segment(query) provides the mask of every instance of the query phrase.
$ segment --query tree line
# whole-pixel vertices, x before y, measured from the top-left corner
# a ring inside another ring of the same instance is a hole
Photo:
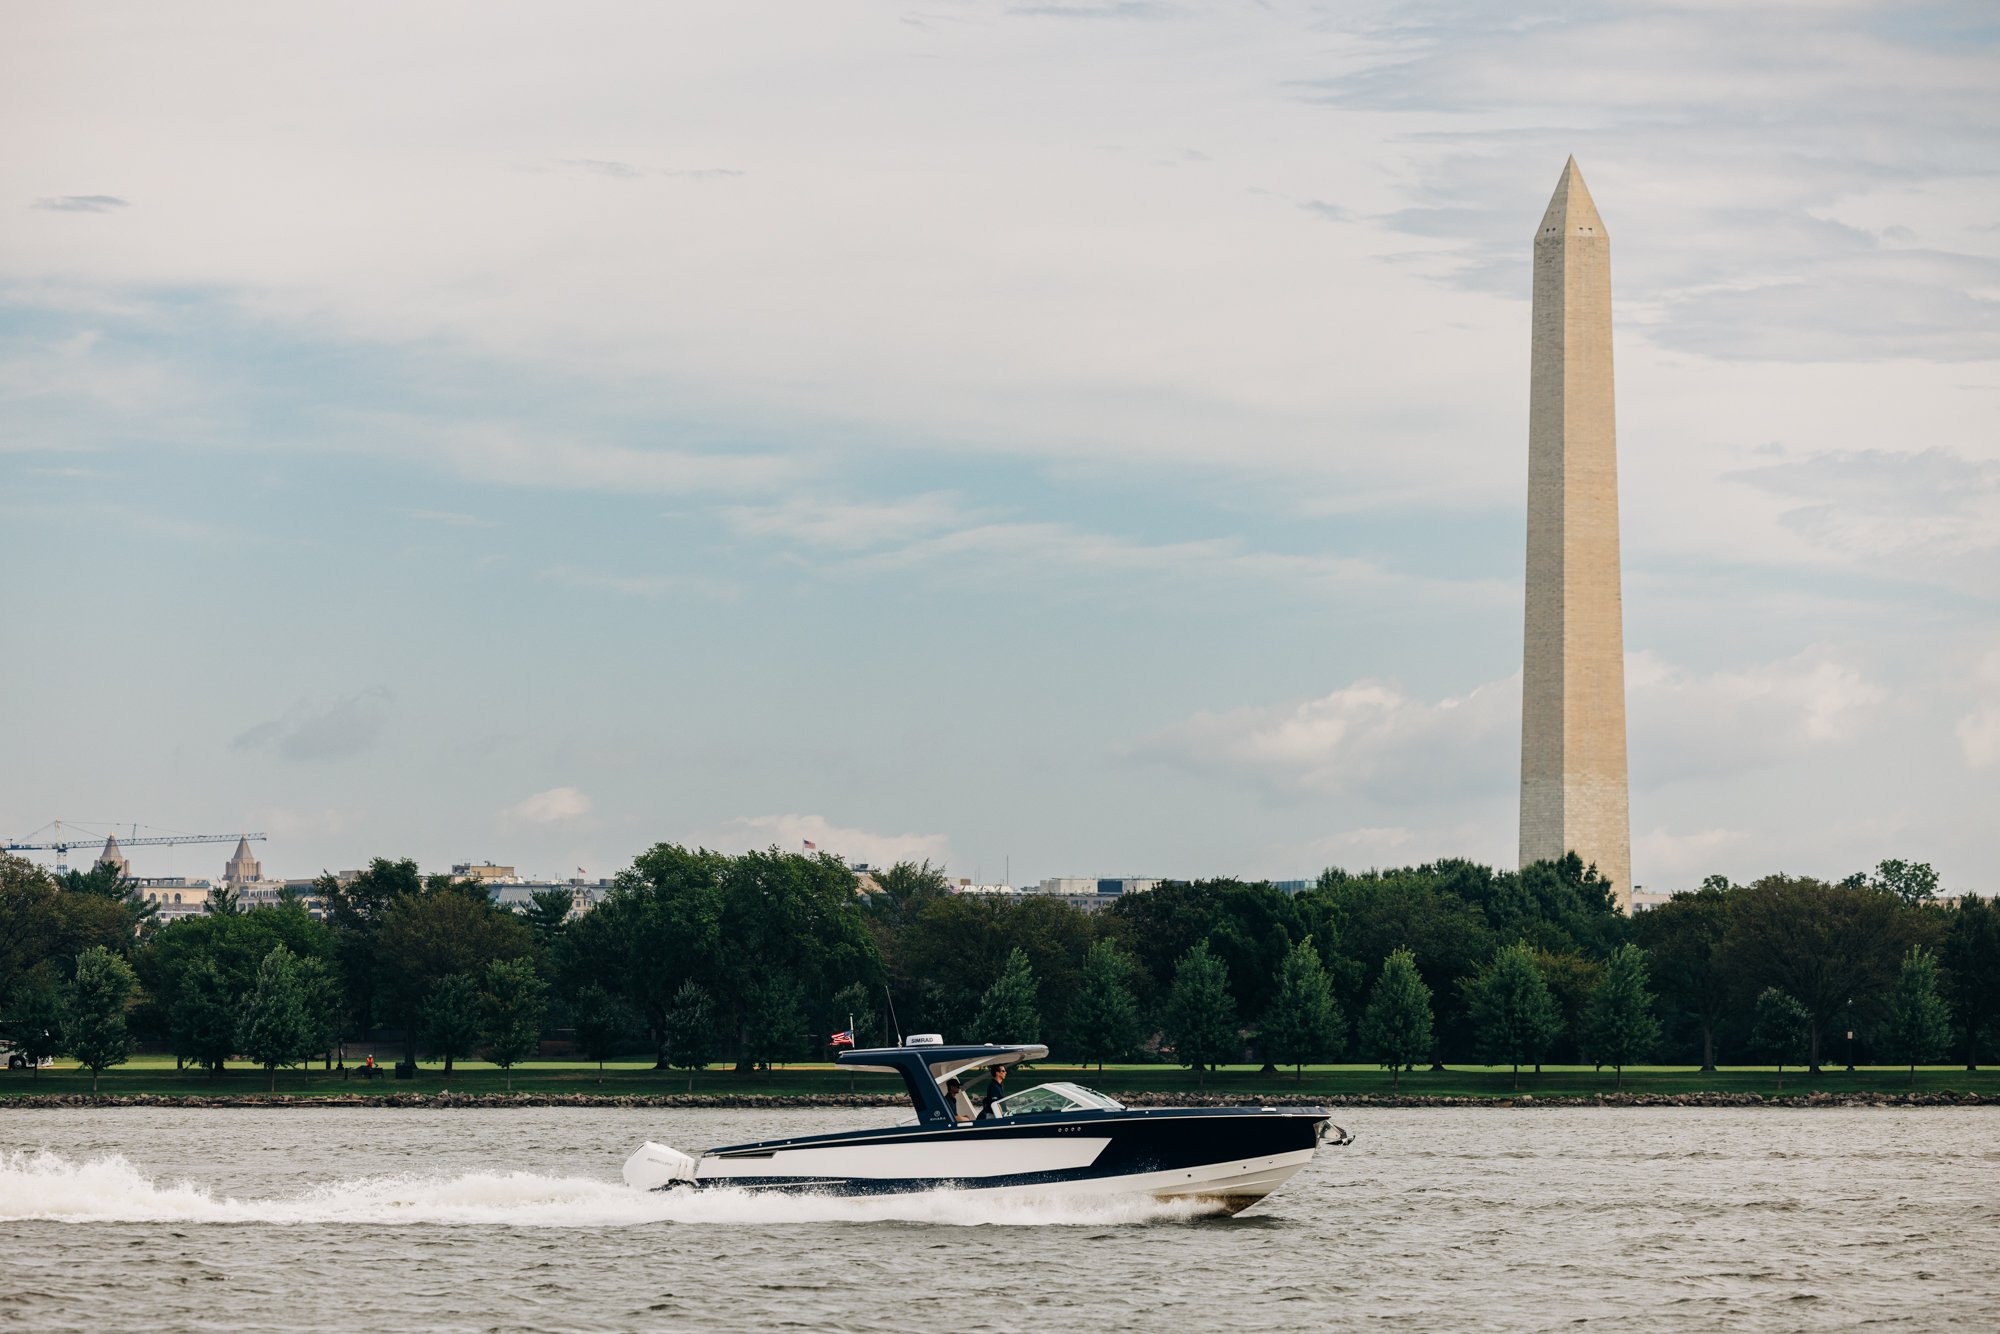
[[[223,892],[206,915],[164,926],[108,871],[58,878],[13,856],[0,869],[0,1033],[24,1052],[65,1052],[98,1071],[142,1040],[208,1069],[241,1054],[274,1071],[391,1029],[407,1063],[482,1055],[510,1069],[558,1032],[592,1061],[645,1052],[659,1069],[695,1070],[722,1059],[744,1071],[828,1055],[831,1034],[853,1026],[860,1046],[931,1030],[953,1041],[1046,1042],[1057,1060],[1175,1062],[1201,1072],[1250,1060],[1273,1070],[1347,1059],[1405,1072],[1420,1065],[1578,1063],[1744,1063],[1821,1066],[1834,1033],[1856,1032],[1856,1056],[1869,1063],[1988,1059],[2000,997],[2000,910],[1976,896],[1940,901],[1928,866],[1894,861],[1839,882],[1775,875],[1744,886],[1717,877],[1636,918],[1617,913],[1612,888],[1573,855],[1511,872],[1455,860],[1357,874],[1331,868],[1299,895],[1240,880],[1169,881],[1093,914],[1053,897],[1001,898],[952,894],[940,868],[907,862],[863,882],[836,857],[767,850],[735,856],[663,843],[637,856],[595,908],[575,917],[566,891],[542,892],[520,913],[498,905],[481,883],[421,873],[413,860],[377,859],[352,880],[321,879],[322,921],[294,901],[243,911]]]

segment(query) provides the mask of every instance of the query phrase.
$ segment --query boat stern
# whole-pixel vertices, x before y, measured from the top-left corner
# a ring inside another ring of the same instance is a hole
[[[696,1174],[697,1159],[665,1145],[649,1141],[644,1143],[626,1161],[621,1172],[628,1187],[649,1191],[667,1189],[679,1184],[693,1182]]]

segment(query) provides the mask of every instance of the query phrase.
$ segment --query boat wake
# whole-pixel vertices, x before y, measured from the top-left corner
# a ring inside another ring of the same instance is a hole
[[[1002,1199],[951,1190],[867,1198],[797,1195],[731,1189],[646,1193],[610,1181],[519,1172],[428,1177],[404,1174],[324,1182],[292,1196],[248,1199],[218,1195],[198,1182],[157,1182],[117,1154],[77,1161],[44,1151],[0,1155],[0,1222],[38,1220],[80,1223],[122,1222],[311,1224],[468,1225],[568,1228],[673,1224],[762,1226],[838,1222],[909,1222],[951,1226],[1094,1226],[1175,1222],[1216,1214],[1217,1206],[1190,1201],[1160,1201],[1145,1197],[1089,1196]]]

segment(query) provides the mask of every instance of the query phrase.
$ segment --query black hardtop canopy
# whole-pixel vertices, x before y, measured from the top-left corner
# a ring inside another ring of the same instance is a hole
[[[951,1125],[957,1122],[939,1087],[946,1079],[967,1069],[1009,1065],[1047,1057],[1049,1048],[1041,1044],[994,1045],[946,1045],[938,1044],[841,1051],[836,1058],[838,1065],[849,1069],[901,1074],[921,1123]]]

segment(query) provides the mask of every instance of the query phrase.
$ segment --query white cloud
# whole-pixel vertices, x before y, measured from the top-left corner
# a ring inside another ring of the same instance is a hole
[[[576,787],[564,786],[532,795],[502,813],[503,818],[524,824],[539,826],[576,826],[590,817],[593,807],[591,799]]]
[[[944,528],[963,526],[967,517],[949,493],[934,493],[878,503],[854,503],[795,498],[774,506],[725,508],[721,513],[733,528],[746,534],[789,538],[817,546],[853,550],[908,541]]]
[[[1829,451],[1737,473],[1734,478],[1787,500],[1807,502],[1783,509],[1778,521],[1820,549],[1878,569],[1887,560],[1905,568],[1911,563],[1961,562],[1988,591],[2000,591],[1993,574],[2000,551],[2000,460],[1971,459],[1954,450],[1931,448],[1914,452],[1883,450]]]
[[[821,815],[777,814],[733,819],[721,828],[691,837],[689,842],[733,853],[775,845],[786,852],[800,852],[808,840],[816,845],[816,851],[836,854],[848,860],[877,864],[927,860],[938,866],[948,865],[951,854],[950,838],[942,834],[917,834],[885,835],[854,828],[837,827]]]
[[[1433,703],[1412,698],[1391,681],[1367,680],[1303,703],[1198,714],[1125,747],[1127,756],[1245,785],[1281,802],[1312,797],[1361,797],[1392,804],[1429,802],[1450,796],[1503,793],[1518,783],[1520,679],[1518,674]],[[1652,652],[1627,654],[1628,749],[1636,786],[1734,772],[1787,761],[1859,735],[1889,694],[1822,646],[1793,657],[1739,670],[1697,674],[1671,665]]]
[[[129,201],[114,196],[96,195],[68,196],[38,199],[31,207],[43,211],[102,213],[128,207]]]
[[[1824,644],[1785,659],[1703,676],[1672,665],[1651,651],[1627,654],[1628,748],[1635,787],[1699,777],[1713,777],[1788,762],[1860,736],[1890,692],[1870,681]]]
[[[1975,674],[1974,683],[1977,699],[1974,710],[1960,718],[1955,730],[1966,764],[1975,769],[1989,768],[2000,762],[2000,649],[1985,654]]]
[[[1520,688],[1518,675],[1433,703],[1412,699],[1393,683],[1367,680],[1301,704],[1201,714],[1139,740],[1125,750],[1135,760],[1162,764],[1247,785],[1274,800],[1289,801],[1315,796],[1356,796],[1398,804],[1503,788],[1517,776]]]
[[[1519,595],[1499,579],[1442,579],[1395,571],[1374,560],[1333,555],[1299,554],[1255,550],[1244,537],[1228,536],[1182,542],[1150,543],[1058,523],[976,523],[857,557],[833,567],[836,573],[867,575],[914,572],[936,582],[1002,584],[1014,589],[1042,584],[1064,598],[1078,595],[1095,582],[1121,581],[1182,601],[1195,594],[1241,594],[1249,590],[1335,592],[1372,602],[1423,595],[1441,605],[1489,607]]]
[[[1635,874],[1648,877],[1643,883],[1658,893],[1665,883],[1675,888],[1690,888],[1706,875],[1718,872],[1722,855],[1746,846],[1753,836],[1747,831],[1717,828],[1676,835],[1662,825],[1647,833],[1634,835],[1632,843]]]
[[[337,835],[357,832],[365,828],[368,812],[360,809],[343,810],[329,807],[319,810],[297,810],[281,806],[251,811],[244,822],[248,827],[282,836],[321,835]]]
[[[405,423],[412,443],[433,448],[460,473],[480,481],[550,489],[671,494],[695,492],[766,491],[798,475],[802,461],[765,454],[698,453],[672,448],[646,449],[550,434],[538,434],[498,424],[461,424],[433,432],[420,423]]]
[[[813,568],[839,577],[914,573],[936,582],[1044,584],[1069,597],[1086,587],[1079,576],[1153,587],[1177,599],[1199,590],[1304,589],[1377,597],[1407,598],[1418,592],[1462,605],[1488,606],[1519,596],[1508,583],[1497,579],[1445,580],[1399,572],[1362,558],[1255,550],[1246,538],[1234,535],[1180,542],[1149,543],[1063,523],[1002,521],[962,508],[950,493],[932,493],[879,502],[850,502],[795,498],[778,505],[732,507],[721,512],[735,531],[839,552]]]
[[[407,512],[409,517],[424,522],[436,523],[456,527],[476,527],[489,528],[498,526],[496,521],[474,515],[455,512],[424,510],[412,510]]]
[[[308,701],[300,700],[280,718],[257,724],[233,738],[232,749],[270,751],[287,760],[310,761],[340,759],[371,749],[386,728],[394,696],[385,686],[375,686],[341,698],[322,708],[314,708]]]
[[[605,590],[629,596],[655,598],[671,593],[685,593],[720,601],[728,601],[736,598],[740,590],[732,584],[696,576],[668,575],[620,576],[573,566],[555,566],[540,571],[539,578],[573,587]]]
[[[1965,227],[1967,192],[1990,195],[1991,147],[1975,148],[1991,118],[1996,66],[1991,38],[1936,37],[1971,20],[1972,6],[1940,6],[1920,19],[1894,6],[1745,3],[1722,13],[1708,4],[1654,3],[1552,9],[1525,23],[1513,12],[1448,0],[1416,0],[1354,15],[1360,66],[1310,85],[1333,107],[1426,116],[1424,135],[1408,147],[1411,205],[1390,215],[1394,226],[1448,244],[1458,261],[1434,269],[1475,289],[1517,291],[1523,238],[1516,202],[1528,203],[1530,163],[1575,153],[1604,212],[1619,260],[1624,322],[1663,344],[1723,359],[1757,361],[1968,360],[2000,355],[2000,259],[1992,237]]]

